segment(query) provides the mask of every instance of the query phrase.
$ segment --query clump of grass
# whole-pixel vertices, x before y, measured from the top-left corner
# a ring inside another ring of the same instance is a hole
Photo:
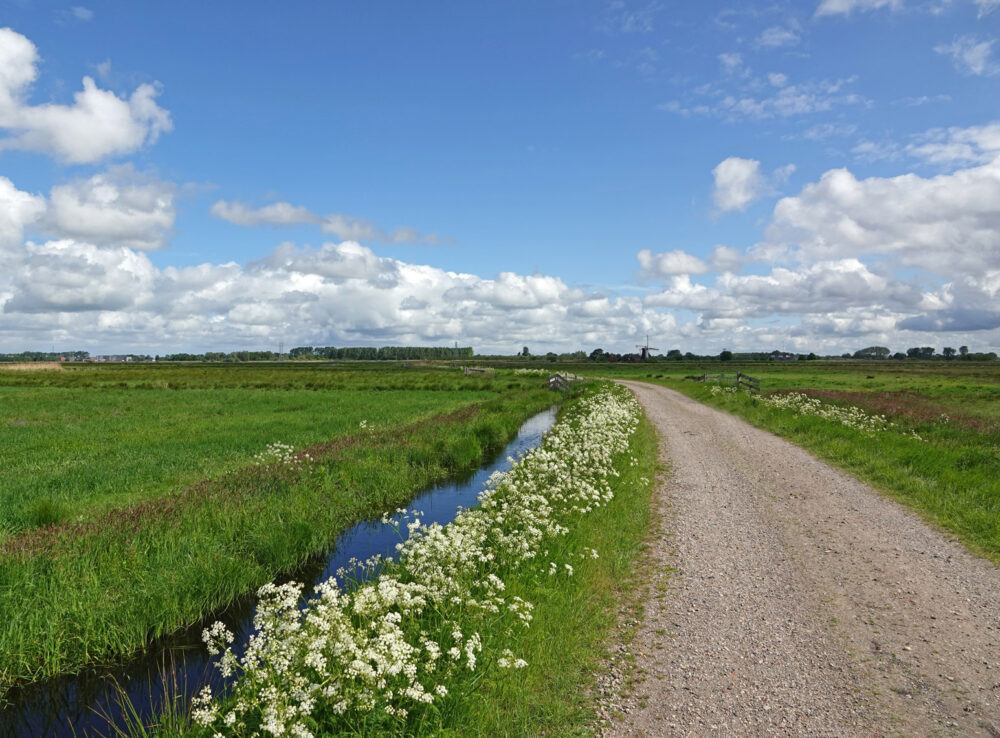
[[[60,524],[69,517],[69,507],[65,501],[48,496],[34,500],[28,505],[24,515],[27,527],[32,528],[43,528]]]

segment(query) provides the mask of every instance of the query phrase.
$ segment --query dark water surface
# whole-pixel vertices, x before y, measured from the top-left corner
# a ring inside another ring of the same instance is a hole
[[[184,704],[207,683],[218,689],[222,684],[207,655],[201,637],[202,630],[215,621],[223,621],[235,635],[237,644],[245,643],[252,630],[255,597],[243,597],[191,627],[156,641],[144,654],[124,664],[92,669],[76,675],[60,677],[18,688],[6,696],[12,704],[0,711],[0,738],[63,738],[115,735],[114,727],[124,725],[119,696],[123,691],[144,721],[158,715],[167,695],[180,695]],[[516,438],[491,462],[461,481],[432,488],[416,496],[407,509],[420,512],[424,523],[448,524],[460,509],[474,506],[486,480],[496,471],[506,471],[511,466],[509,460],[537,447],[556,419],[556,407],[534,416],[522,425]],[[302,567],[281,577],[278,582],[295,581],[305,583],[307,593],[353,559],[364,560],[376,555],[395,556],[395,546],[407,533],[405,524],[398,533],[395,527],[377,522],[361,522],[341,535],[329,553],[307,561]]]

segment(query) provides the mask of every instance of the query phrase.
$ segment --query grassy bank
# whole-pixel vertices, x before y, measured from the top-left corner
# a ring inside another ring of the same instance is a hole
[[[151,378],[142,367],[74,375],[73,370],[50,372],[32,383],[17,371],[17,384],[0,387],[4,397],[21,397],[17,411],[40,420],[58,413],[59,400],[33,408],[18,392],[58,398],[60,392],[83,392],[75,398],[80,415],[106,417],[109,407],[133,408],[122,416],[136,427],[136,438],[127,438],[112,418],[107,434],[98,422],[77,440],[91,455],[79,453],[73,443],[57,462],[44,456],[37,462],[54,474],[79,466],[95,484],[66,485],[69,515],[53,526],[22,526],[0,542],[0,692],[18,680],[35,678],[126,655],[155,637],[192,621],[322,549],[352,523],[405,503],[417,491],[472,466],[504,446],[524,419],[557,400],[537,379],[467,378],[456,372],[390,370],[386,373],[308,369],[308,375],[282,368],[233,376],[221,371],[199,379],[174,368]],[[114,454],[102,458],[100,447],[133,442],[131,475],[109,487],[97,483],[121,470]],[[220,436],[253,438],[236,452],[228,441],[214,443],[213,422],[182,421],[210,406],[220,409],[214,424]],[[163,473],[164,464],[189,458],[198,482],[177,486],[193,477]],[[4,435],[56,424],[2,425]],[[266,452],[268,442],[293,443],[295,452]],[[48,438],[48,457],[63,453],[58,433]],[[159,381],[195,384],[184,391],[154,387]],[[33,472],[19,453],[21,480],[30,479]],[[128,494],[136,477],[144,480],[142,494]],[[64,439],[80,431],[58,424]]]
[[[498,673],[482,682],[479,694],[465,706],[465,714],[456,717],[456,734],[491,736],[537,736],[542,725],[547,735],[588,735],[594,723],[593,676],[601,667],[602,650],[616,621],[617,607],[642,574],[634,570],[650,523],[652,482],[657,472],[657,438],[651,424],[644,418],[631,440],[629,455],[639,462],[633,467],[623,455],[616,466],[621,476],[612,482],[616,500],[597,514],[584,518],[566,539],[567,550],[578,554],[588,548],[600,551],[598,559],[578,556],[574,576],[559,583],[559,588],[527,577],[511,585],[510,590],[536,605],[533,627],[521,632],[515,649],[531,665],[531,669]]]
[[[212,642],[223,651],[221,665],[241,675],[234,693],[220,703],[200,700],[179,733],[249,735],[265,726],[299,735],[539,735],[586,734],[594,719],[587,696],[590,676],[615,617],[622,587],[628,586],[649,521],[651,481],[655,473],[656,439],[648,422],[639,423],[639,407],[626,391],[606,387],[569,404],[546,444],[492,487],[476,509],[461,513],[450,526],[423,528],[406,542],[398,562],[385,565],[378,579],[346,592],[320,587],[321,595],[302,615],[294,608],[300,590],[291,585],[263,590],[258,616],[264,630],[246,658],[236,660],[229,656],[224,632],[213,628]]]
[[[609,368],[607,372],[619,377],[663,384],[683,392],[700,401],[735,414],[757,426],[781,435],[919,511],[929,520],[954,534],[974,550],[1000,563],[1000,369],[997,365],[956,362],[792,362],[752,366],[665,364]],[[761,380],[762,399],[755,401],[745,393],[727,393],[684,377],[705,372],[734,374],[740,370]],[[808,399],[788,400],[792,394]]]
[[[270,442],[279,441],[301,447],[353,433],[363,419],[376,428],[395,427],[538,384],[515,377],[466,377],[458,370],[425,370],[384,367],[380,371],[352,366],[118,366],[69,367],[57,372],[11,372],[0,374],[0,465],[0,539],[34,528],[70,520],[87,519],[106,510],[157,498],[179,487],[248,465]]]

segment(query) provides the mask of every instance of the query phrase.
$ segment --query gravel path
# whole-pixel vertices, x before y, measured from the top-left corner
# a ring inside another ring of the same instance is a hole
[[[606,726],[606,736],[786,735],[791,736],[951,735],[1000,737],[1000,571],[878,492],[773,435],[662,387],[628,382],[662,436],[662,452],[669,471],[660,484],[661,526],[651,554],[653,570],[670,573],[666,594],[652,586],[632,649],[638,683],[605,701],[626,714]]]

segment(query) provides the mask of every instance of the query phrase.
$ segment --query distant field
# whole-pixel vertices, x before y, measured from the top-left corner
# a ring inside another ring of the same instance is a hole
[[[491,398],[496,393],[488,379],[469,381],[458,372],[394,370],[376,373],[346,369],[276,368],[217,367],[205,369],[140,367],[84,367],[40,375],[18,372],[15,383],[6,381],[9,375],[0,375],[0,468],[0,538],[40,525],[91,516],[107,509],[155,497],[163,492],[246,465],[269,444],[277,441],[300,447],[355,432],[363,419],[374,428],[393,427]]]
[[[562,399],[545,388],[544,378],[504,373],[466,376],[456,368],[423,368],[394,365],[173,365],[66,366],[62,371],[0,372],[0,617],[0,696],[11,683],[128,654],[155,636],[192,621],[322,549],[353,522],[406,503],[416,491],[474,465],[503,446],[526,418]],[[272,443],[288,444],[292,450],[257,458]]]
[[[701,401],[739,415],[754,424],[788,438],[920,511],[931,521],[946,528],[982,554],[1000,562],[1000,364],[963,362],[849,362],[801,362],[743,365],[733,363],[616,365],[577,367],[575,371],[658,383],[675,388]],[[727,393],[687,378],[705,373],[742,371],[760,379],[762,399],[756,401],[746,393]],[[817,411],[801,412],[777,404],[789,402],[784,396],[794,392],[808,397]],[[870,423],[880,430],[862,429],[851,425],[850,407],[859,408],[858,424]],[[771,405],[769,398],[781,398]]]

